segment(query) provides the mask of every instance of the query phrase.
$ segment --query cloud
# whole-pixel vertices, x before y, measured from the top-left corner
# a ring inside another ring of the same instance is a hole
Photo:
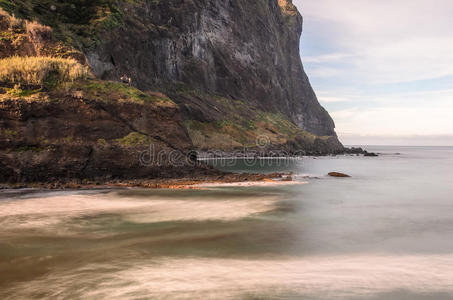
[[[343,72],[339,69],[334,67],[324,66],[321,66],[313,68],[310,72],[309,71],[311,77],[318,77],[325,78],[332,77],[336,78],[342,76]]]
[[[337,124],[337,130],[340,136],[344,134],[349,134],[390,135],[404,135],[419,134],[424,135],[453,134],[453,120],[451,116],[452,106],[441,106],[421,109],[418,107],[410,107],[406,108],[396,107],[391,107],[364,109],[352,108],[331,113]],[[423,114],[419,113],[423,110]]]
[[[341,137],[341,141],[346,145],[392,145],[415,146],[453,146],[453,135],[397,135],[393,136],[385,135],[362,135],[346,134]]]
[[[330,53],[332,54],[313,56],[305,56],[304,58],[304,62],[313,63],[317,63],[336,62],[340,62],[345,60],[345,59],[353,57],[354,56],[350,54],[340,53]]]
[[[420,145],[453,145],[453,89],[442,90],[411,92],[404,94],[386,95],[384,100],[379,97],[369,97],[368,102],[373,102],[378,104],[361,106],[360,97],[351,97],[351,107],[338,110],[331,110],[331,114],[336,123],[338,135],[345,144],[397,144]],[[337,103],[324,102],[328,105],[332,105]]]
[[[390,83],[407,82],[448,76],[453,74],[453,37],[418,37],[420,38],[402,39],[399,41],[388,43],[382,42],[381,46],[368,47],[357,50],[355,69],[351,70],[366,79],[372,83]]]
[[[342,92],[322,91],[317,91],[318,100],[323,104],[334,103],[338,103],[360,101],[361,97],[359,95],[355,95]],[[343,96],[338,96],[338,95],[342,95]]]
[[[305,19],[305,31],[321,32],[325,40],[336,52],[325,53],[315,56],[304,57],[304,63],[309,64],[317,64],[309,71],[316,77],[331,76],[334,72],[324,72],[319,63],[346,61],[350,65],[344,66],[337,66],[339,70],[347,71],[350,77],[356,76],[371,83],[403,82],[448,76],[453,74],[453,36],[450,28],[453,28],[453,2],[449,0],[401,0],[397,1],[363,0],[345,0],[341,1],[333,0],[295,0],[294,3],[300,7]],[[313,23],[318,26],[312,29]]]
[[[322,96],[318,96],[318,100],[322,103],[329,103],[344,102],[348,102],[352,100],[348,98],[338,97],[334,97]]]
[[[400,0],[396,1],[368,0],[294,0],[293,2],[298,6],[305,18],[312,19],[314,18],[322,20],[326,25],[333,24],[341,25],[344,30],[342,36],[332,37],[341,39],[344,37],[359,36],[368,40],[372,40],[376,38],[394,39],[397,40],[403,35],[407,37],[420,36],[432,36],[433,32],[447,36],[450,32],[451,20],[451,16],[453,12],[453,3],[449,0]]]
[[[302,58],[306,70],[320,101],[331,113],[336,123],[340,137],[345,136],[390,137],[449,136],[453,134],[453,93],[451,89],[453,82],[453,36],[450,31],[453,26],[453,0],[403,0],[393,1],[371,0],[293,0],[304,17],[304,31],[301,44]]]

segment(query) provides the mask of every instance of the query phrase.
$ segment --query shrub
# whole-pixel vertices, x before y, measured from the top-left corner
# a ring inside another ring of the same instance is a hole
[[[5,30],[9,28],[10,22],[10,18],[9,14],[2,9],[0,7],[0,30]]]
[[[25,25],[24,20],[19,18],[16,18],[13,14],[10,18],[10,29],[13,31],[21,31],[24,29]]]
[[[82,65],[73,59],[48,57],[16,57],[4,58],[0,60],[0,83],[13,84],[18,84],[28,86],[38,86],[48,88],[54,87],[60,83],[71,82],[78,79],[82,79],[88,77],[88,68]]]
[[[9,29],[14,31],[23,30],[25,26],[24,20],[19,18],[15,18],[14,14],[11,15],[0,7],[0,30],[5,30]]]
[[[132,132],[126,136],[122,137],[124,138],[116,139],[115,141],[126,147],[132,147],[136,146],[149,144],[152,143],[152,139],[143,134],[136,132]]]
[[[52,30],[50,27],[42,25],[35,21],[31,22],[26,21],[26,30],[31,39],[36,41],[45,40],[51,40],[52,38]]]
[[[127,2],[129,6],[137,0],[124,0],[120,1],[106,0],[0,0],[0,7],[9,13],[25,20],[35,20],[52,28],[54,38],[81,50],[81,48],[90,48],[95,46],[100,42],[102,33],[122,25],[126,16],[122,8]],[[51,9],[53,6],[55,10]]]

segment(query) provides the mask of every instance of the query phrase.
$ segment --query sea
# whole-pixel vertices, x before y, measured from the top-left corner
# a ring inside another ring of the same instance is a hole
[[[235,172],[292,172],[293,182],[274,185],[210,186],[194,190],[161,190],[127,189],[63,191],[46,191],[29,189],[0,191],[0,299],[250,299],[385,300],[453,299],[453,147],[424,147],[366,146],[367,150],[380,153],[379,157],[348,156],[253,159],[216,159],[208,162],[220,169]],[[333,171],[347,173],[351,178],[334,178],[326,175]]]

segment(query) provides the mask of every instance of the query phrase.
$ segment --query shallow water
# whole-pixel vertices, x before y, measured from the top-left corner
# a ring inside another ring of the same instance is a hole
[[[295,173],[294,179],[308,183],[303,185],[211,188],[204,190],[171,191],[157,190],[124,190],[69,192],[7,191],[0,192],[0,299],[104,299],[333,299],[453,299],[453,148],[381,147],[369,150],[384,153],[378,158],[344,156],[281,161],[275,160],[258,161],[214,162],[219,168],[236,171],[261,171],[266,172],[290,170]],[[350,174],[353,178],[343,179],[329,178],[324,175],[332,170]]]

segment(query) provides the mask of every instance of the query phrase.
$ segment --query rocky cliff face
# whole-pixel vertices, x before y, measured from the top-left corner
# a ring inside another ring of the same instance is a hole
[[[159,89],[168,92],[170,87],[179,84],[207,93],[243,101],[249,105],[267,112],[282,113],[301,128],[318,136],[336,136],[333,121],[325,110],[320,106],[303,69],[299,53],[299,42],[302,29],[302,17],[290,0],[194,0],[190,1],[169,0],[165,1],[140,1],[134,4],[124,4],[125,18],[123,23],[103,37],[102,43],[95,49],[88,52],[88,58],[96,74],[101,77],[114,80],[118,78],[124,73],[130,74],[134,85],[141,89]],[[182,98],[179,102],[182,106],[188,106],[189,118],[200,118],[196,105]],[[209,114],[204,118],[209,120]]]
[[[299,40],[302,28],[302,18],[290,0],[155,0],[116,1],[110,0],[72,1],[2,0],[0,6],[7,11],[0,10],[0,70],[10,56],[48,56],[74,59],[92,70],[93,76],[68,82],[47,82],[45,86],[19,85],[13,80],[0,81],[0,181],[21,182],[81,179],[161,178],[208,174],[216,171],[206,166],[195,166],[187,156],[190,150],[217,150],[228,151],[258,148],[262,151],[284,150],[288,153],[325,154],[345,151],[335,133],[333,120],[319,104],[303,69],[299,54]],[[139,156],[148,151],[151,144],[157,152],[176,153],[175,157],[156,157],[157,164],[143,164]],[[132,78],[132,86],[118,82],[124,73]]]

